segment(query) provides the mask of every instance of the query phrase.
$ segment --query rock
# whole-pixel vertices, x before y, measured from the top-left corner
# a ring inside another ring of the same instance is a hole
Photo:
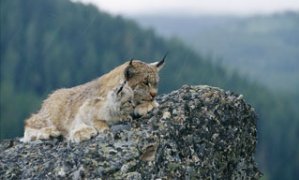
[[[245,103],[242,96],[216,88],[207,86],[185,86],[180,89],[156,98],[161,105],[146,116],[130,122],[125,122],[113,126],[110,131],[105,134],[100,134],[90,140],[77,144],[67,142],[60,138],[30,143],[21,143],[18,138],[10,140],[5,140],[0,143],[0,179],[94,179],[98,178],[107,179],[236,179],[257,179],[262,176],[257,167],[253,156],[256,148],[256,115],[252,107]]]

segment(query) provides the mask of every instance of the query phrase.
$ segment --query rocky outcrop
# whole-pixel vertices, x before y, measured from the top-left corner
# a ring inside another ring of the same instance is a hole
[[[253,109],[243,100],[242,96],[216,88],[207,86],[184,86],[180,89],[156,98],[160,104],[159,108],[142,118],[112,126],[110,131],[105,134],[101,134],[88,141],[77,144],[66,142],[62,139],[53,139],[45,141],[38,141],[28,144],[19,142],[18,139],[1,141],[0,146],[0,179],[86,179],[100,178],[105,179],[235,179],[257,179],[261,176],[253,157],[256,145],[256,115]]]

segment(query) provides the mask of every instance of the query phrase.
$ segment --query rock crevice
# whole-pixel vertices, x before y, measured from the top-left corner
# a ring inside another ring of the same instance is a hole
[[[146,116],[132,121],[113,125],[110,131],[105,134],[101,134],[90,140],[79,144],[69,143],[60,139],[53,139],[45,141],[38,141],[31,143],[20,143],[18,139],[1,141],[0,146],[0,179],[25,178],[34,178],[49,179],[56,178],[91,179],[95,178],[128,179],[155,179],[159,178],[166,179],[258,179],[261,175],[256,165],[254,158],[256,143],[256,115],[252,107],[245,102],[242,97],[231,92],[208,86],[185,86],[168,94],[159,96],[157,100],[161,105]]]

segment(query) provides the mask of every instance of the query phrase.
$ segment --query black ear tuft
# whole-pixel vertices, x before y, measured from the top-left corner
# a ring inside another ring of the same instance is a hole
[[[166,58],[168,54],[168,52],[166,52],[166,53],[163,57],[161,61],[157,63],[156,67],[159,67],[164,64]]]
[[[133,66],[133,62],[134,58],[131,58],[130,62],[129,63],[130,66]]]

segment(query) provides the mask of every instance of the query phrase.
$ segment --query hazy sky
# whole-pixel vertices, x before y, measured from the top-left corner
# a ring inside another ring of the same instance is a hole
[[[185,14],[189,14],[193,15],[200,14],[241,14],[245,15],[252,14],[261,14],[285,11],[286,10],[294,10],[299,11],[299,0],[72,0],[75,1],[88,2],[97,5],[101,9],[114,14],[130,15],[143,14],[178,14],[176,13]]]

